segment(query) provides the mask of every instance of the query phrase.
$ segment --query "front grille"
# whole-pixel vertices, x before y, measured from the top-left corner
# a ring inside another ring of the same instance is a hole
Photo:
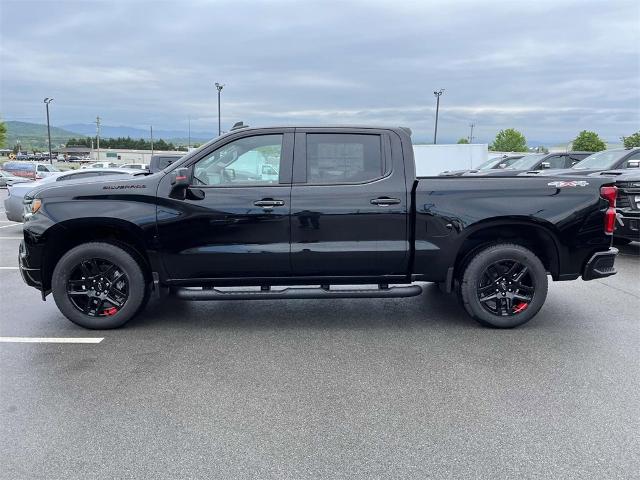
[[[622,192],[618,191],[618,194],[616,200],[616,207],[619,208],[630,208],[631,206],[631,200],[629,196],[622,193]]]

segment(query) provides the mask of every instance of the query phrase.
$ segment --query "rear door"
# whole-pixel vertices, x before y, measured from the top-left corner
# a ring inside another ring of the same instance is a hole
[[[371,129],[342,129],[296,129],[292,193],[291,198],[291,262],[293,274],[297,276],[373,276],[408,273],[408,204],[404,166],[399,136],[391,131]]]

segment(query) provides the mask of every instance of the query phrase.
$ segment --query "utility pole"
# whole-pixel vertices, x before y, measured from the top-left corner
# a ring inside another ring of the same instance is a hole
[[[437,132],[438,122],[439,108],[440,96],[444,93],[444,89],[440,89],[439,91],[435,91],[433,92],[437,100],[436,109],[435,126],[434,135],[434,139],[433,143],[436,144],[437,142]]]
[[[190,151],[191,137],[190,120],[190,115],[188,118],[188,151]]]
[[[221,101],[221,92],[223,88],[226,85],[215,82],[215,86],[217,90],[218,106],[218,136],[222,135],[221,134],[221,105],[220,107]]]
[[[48,137],[48,141],[49,159],[51,165],[52,163],[52,154],[51,143],[50,126],[49,105],[54,99],[52,98],[48,98],[48,97],[44,99],[44,102],[46,106],[47,126]]]
[[[97,142],[97,161],[101,160],[100,159],[100,118],[98,115],[95,122],[96,124],[97,138],[96,136]]]
[[[153,128],[154,127],[150,126],[150,132],[151,150],[151,155],[152,157],[154,153],[153,140]]]
[[[473,130],[476,124],[472,123],[470,125],[470,130],[469,143],[472,144],[473,142],[474,137],[473,136]]]

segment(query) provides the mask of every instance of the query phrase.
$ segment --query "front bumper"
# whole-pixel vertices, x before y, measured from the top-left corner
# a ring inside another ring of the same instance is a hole
[[[627,239],[633,241],[640,241],[640,211],[636,214],[632,213],[630,214],[626,212],[622,213],[618,212],[618,220],[614,234],[615,237]]]
[[[19,250],[19,269],[24,282],[28,285],[42,291],[42,278],[41,267],[34,267],[33,257],[30,256],[24,240],[20,243]]]
[[[595,253],[586,264],[582,276],[584,281],[607,277],[616,274],[617,272],[614,266],[615,258],[618,253],[618,249],[612,247],[608,251],[598,252]]]

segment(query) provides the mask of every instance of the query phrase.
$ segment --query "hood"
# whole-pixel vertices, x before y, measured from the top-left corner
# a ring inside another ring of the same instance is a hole
[[[143,171],[138,171],[138,174],[124,175],[113,175],[82,178],[42,184],[37,187],[30,190],[27,196],[42,198],[42,199],[58,197],[76,197],[89,196],[120,195],[153,192],[154,196],[159,179],[163,177],[165,173],[161,172],[156,174],[146,175]]]

